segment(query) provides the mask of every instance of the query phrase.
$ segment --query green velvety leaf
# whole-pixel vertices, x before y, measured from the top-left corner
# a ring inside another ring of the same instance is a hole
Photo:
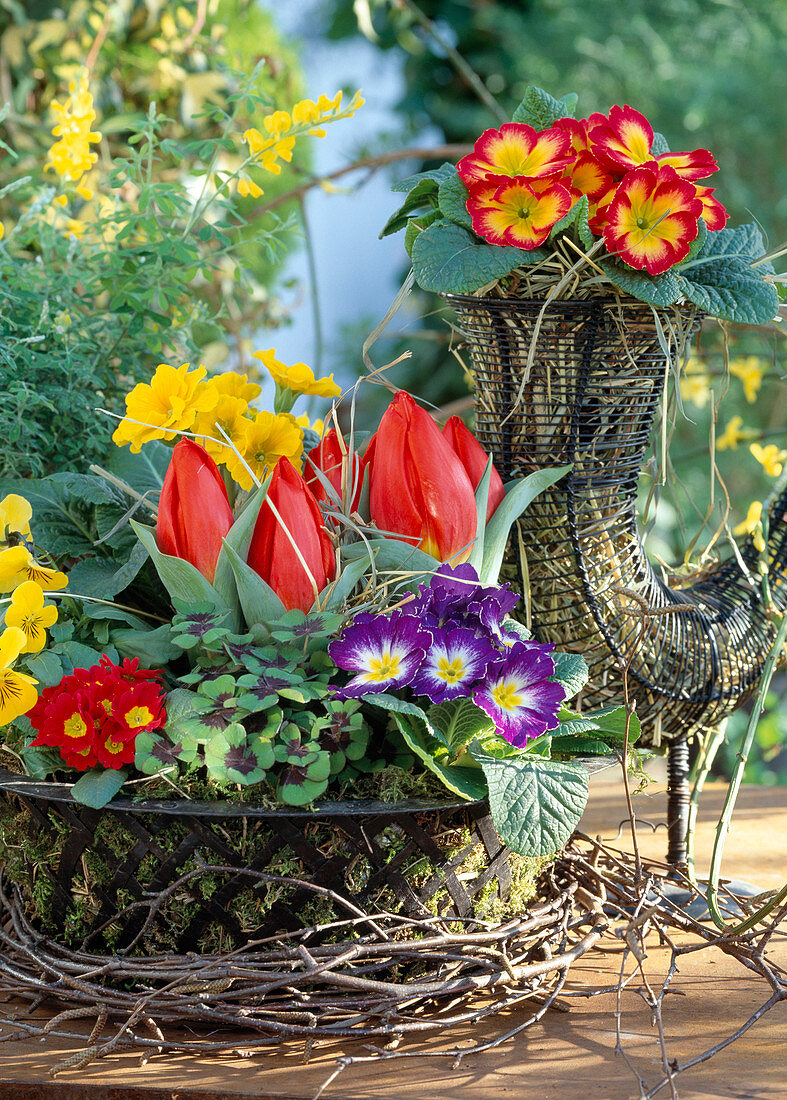
[[[657,131],[654,131],[654,135],[651,150],[652,157],[657,157],[669,152],[670,152],[670,147],[664,135]]]
[[[138,454],[133,454],[127,446],[114,448],[109,463],[109,470],[135,490],[141,494],[150,493],[148,499],[154,504],[163,485],[164,478],[172,455],[172,448],[156,439],[143,444]]]
[[[570,93],[557,100],[542,89],[532,85],[527,90],[523,99],[514,112],[511,120],[516,123],[523,123],[531,126],[538,130],[549,128],[557,119],[568,116],[573,118],[577,106],[578,98],[576,94]]]
[[[102,653],[83,644],[72,640],[67,640],[52,646],[52,651],[58,655],[63,665],[63,671],[64,675],[71,674],[76,669],[89,668],[99,663]],[[106,646],[103,651],[114,661],[118,655],[112,646]]]
[[[479,575],[481,582],[485,584],[493,584],[497,583],[510,529],[514,522],[525,510],[535,497],[558,481],[570,470],[570,465],[556,468],[535,471],[524,478],[509,482],[506,486],[506,496],[498,507],[487,526],[484,538],[484,553]]]
[[[583,716],[593,721],[599,735],[622,743],[625,739],[626,724],[627,720],[626,710],[624,706],[607,706],[587,713]],[[641,732],[641,725],[636,713],[631,713],[629,720],[629,743],[633,744],[638,738]]]
[[[63,668],[60,660],[56,654],[48,650],[44,650],[38,654],[28,657],[26,661],[29,673],[45,686],[53,686],[59,683],[63,676]]]
[[[396,193],[409,192],[416,186],[423,181],[432,181],[438,184],[444,179],[447,178],[456,171],[455,166],[447,162],[437,168],[420,173],[414,174],[402,180],[395,182],[391,187],[391,191]]]
[[[460,754],[461,750],[483,731],[490,731],[494,729],[494,723],[490,717],[469,699],[464,698],[445,702],[430,708],[428,712],[428,719],[435,733],[443,739],[451,754],[455,758]]]
[[[441,181],[439,185],[437,201],[440,211],[448,220],[469,230],[473,230],[472,219],[467,209],[468,190],[456,171]]]
[[[269,623],[277,620],[286,613],[286,609],[278,595],[272,589],[238,554],[225,539],[222,553],[226,554],[234,576],[242,616],[249,627],[259,623]]]
[[[172,624],[166,623],[153,630],[123,629],[113,630],[110,634],[110,639],[122,656],[128,658],[138,657],[142,668],[155,668],[162,667],[182,654],[182,649],[172,643]]]
[[[405,231],[404,243],[407,254],[411,258],[414,241],[423,229],[437,221],[443,220],[443,216],[438,209],[434,209],[424,216],[411,218],[408,222]]]
[[[33,779],[41,780],[64,767],[64,762],[60,752],[55,749],[37,746],[33,747],[28,746],[19,752],[28,773]]]
[[[585,247],[589,249],[595,241],[588,225],[588,213],[589,205],[587,196],[583,195],[571,208],[565,216],[555,224],[550,233],[550,241],[573,226],[577,227],[578,234]]]
[[[469,800],[478,800],[486,796],[486,784],[480,771],[476,768],[451,763],[451,755],[445,744],[435,736],[425,713],[420,707],[384,693],[364,696],[364,702],[389,712],[407,745],[423,762],[453,793]]]
[[[488,783],[490,812],[501,839],[514,851],[523,856],[539,857],[549,855],[561,849],[579,822],[587,802],[588,790],[588,775],[581,766],[524,756],[518,758],[498,759],[471,747],[471,753],[481,766]]]
[[[681,297],[682,291],[677,277],[673,271],[668,271],[655,277],[635,270],[617,259],[601,260],[599,265],[615,285],[639,300],[660,308],[665,308],[675,303]]]
[[[778,313],[779,299],[775,286],[763,281],[760,270],[751,268],[747,261],[728,258],[704,261],[701,252],[692,263],[698,265],[685,272],[681,267],[678,282],[682,293],[700,309],[717,318],[747,325],[763,325],[771,322]]]
[[[172,598],[188,604],[208,604],[223,612],[231,610],[204,576],[189,561],[162,553],[157,547],[155,533],[152,529],[131,520],[132,526],[151,558],[162,582]]]
[[[141,543],[136,542],[125,560],[121,558],[88,558],[76,563],[69,573],[69,590],[75,597],[82,595],[105,599],[111,599],[130,585],[148,559],[148,551]]]
[[[612,750],[606,742],[587,736],[557,736],[553,735],[551,742],[552,754],[573,756],[578,754],[587,755],[609,755]]]
[[[554,679],[558,680],[566,690],[566,699],[571,699],[581,691],[588,679],[589,673],[587,665],[583,657],[579,654],[561,651],[556,651],[551,654],[555,664]]]
[[[378,238],[380,239],[399,231],[407,226],[410,217],[414,212],[423,208],[434,208],[437,203],[438,185],[434,179],[420,179],[409,193],[404,202],[388,219]]]
[[[491,245],[475,237],[459,226],[449,222],[435,222],[420,233],[413,243],[412,261],[415,278],[422,289],[445,294],[467,294],[491,283],[522,265],[544,258],[546,254],[542,249],[527,251],[512,247]]]
[[[75,783],[70,792],[75,801],[81,804],[98,809],[108,804],[119,791],[130,774],[127,768],[102,770],[94,769],[88,771]]]

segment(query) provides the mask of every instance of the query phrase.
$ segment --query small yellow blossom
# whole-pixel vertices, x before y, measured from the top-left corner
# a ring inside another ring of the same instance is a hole
[[[61,194],[54,197],[53,202],[61,207],[65,207],[68,201],[67,196],[63,194]]]
[[[25,633],[17,627],[9,627],[0,634],[0,726],[5,725],[32,709],[38,699],[38,694],[35,686],[37,682],[33,677],[14,671],[12,666],[23,650],[27,640]]]
[[[5,623],[7,627],[19,627],[24,633],[27,641],[20,652],[27,653],[39,653],[46,643],[46,629],[50,627],[57,621],[58,611],[54,605],[45,605],[43,588],[33,580],[23,582],[14,590],[11,602],[5,614]]]
[[[219,395],[214,388],[198,386],[207,373],[203,366],[189,372],[189,362],[175,368],[166,364],[159,364],[150,384],[140,383],[126,396],[126,419],[121,421],[112,437],[117,446],[129,444],[133,453],[139,453],[142,445],[152,439],[172,440],[179,431],[189,431],[197,415],[215,407]]]
[[[243,198],[251,197],[255,199],[261,197],[264,193],[263,189],[257,185],[257,183],[250,178],[242,174],[238,177],[237,186],[238,194]]]
[[[743,428],[743,417],[735,415],[731,418],[727,424],[723,432],[716,440],[716,449],[720,451],[728,449],[737,449],[738,443],[748,439],[755,438],[760,434],[757,429]]]
[[[729,366],[730,373],[741,380],[744,390],[744,395],[748,403],[754,403],[762,383],[763,376],[767,368],[757,356],[747,356],[732,361]]]
[[[58,590],[66,587],[68,580],[65,574],[36,562],[25,546],[19,545],[0,550],[0,593],[12,592],[22,583],[32,580],[45,590]]]
[[[46,167],[53,169],[62,179],[77,182],[97,161],[97,154],[91,151],[90,145],[100,142],[101,134],[92,130],[96,115],[88,83],[88,71],[82,67],[76,79],[69,83],[69,96],[63,104],[54,99],[50,107],[58,120],[51,132],[58,139],[49,150]]]
[[[304,134],[321,137],[325,135],[324,125],[352,116],[365,102],[357,91],[347,105],[342,109],[342,93],[338,91],[332,100],[322,94],[316,103],[307,99],[295,104],[291,113],[283,110],[273,111],[262,119],[262,129],[250,128],[244,132],[243,139],[249,146],[250,154],[263,169],[273,174],[281,174],[280,160],[291,162],[295,139]]]
[[[321,378],[315,378],[313,371],[305,363],[298,363],[288,366],[276,359],[275,349],[254,352],[254,357],[260,360],[270,373],[278,387],[306,395],[330,398],[341,395],[341,388],[334,382],[332,374]]]
[[[0,503],[0,545],[8,544],[11,534],[18,535],[28,539],[31,535],[30,522],[32,516],[32,507],[26,499],[16,494],[8,494]]]
[[[325,432],[325,427],[323,419],[310,420],[306,413],[296,417],[296,422],[301,429],[305,430],[309,430],[317,434],[321,439]]]
[[[300,468],[303,440],[303,434],[290,413],[276,414],[267,411],[259,411],[253,420],[248,420],[241,451],[245,461],[260,481],[271,472],[281,456],[287,457],[296,468]],[[233,478],[242,489],[251,490],[254,481],[238,457],[228,447],[222,460]]]
[[[690,401],[699,408],[704,408],[707,404],[710,394],[710,378],[702,361],[695,357],[691,357],[686,366],[684,374],[680,380],[680,391],[683,401]]]
[[[754,535],[753,543],[758,551],[763,552],[765,548],[761,522],[763,507],[762,502],[756,500],[751,502],[747,514],[746,519],[733,528],[733,534],[739,536],[750,534]]]
[[[774,477],[778,477],[782,472],[785,459],[787,459],[787,450],[781,450],[774,444],[770,444],[764,447],[756,443],[750,445],[750,451],[757,461],[761,464],[768,475]]]

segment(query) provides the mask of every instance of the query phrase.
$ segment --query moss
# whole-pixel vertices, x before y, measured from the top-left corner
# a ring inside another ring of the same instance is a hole
[[[115,949],[124,933],[124,911],[153,887],[163,862],[176,852],[190,834],[189,823],[154,815],[134,814],[135,829],[145,828],[149,841],[128,830],[122,815],[105,811],[96,825],[93,844],[83,852],[71,881],[71,904],[63,928],[56,928],[54,887],[45,868],[56,869],[73,827],[55,814],[50,814],[50,829],[34,827],[29,812],[11,799],[0,805],[0,856],[7,878],[21,887],[36,925],[71,946],[78,946],[95,925],[107,901],[122,917],[90,942],[91,949]],[[167,899],[166,907],[134,949],[146,953],[176,950],[203,904],[226,886],[228,875],[203,868],[224,861],[247,867],[253,863],[272,875],[308,880],[312,877],[301,857],[265,819],[232,819],[207,825],[233,857],[217,854],[210,844],[185,845],[176,874],[205,871]],[[375,891],[369,890],[376,864],[394,864],[416,893],[424,891],[426,910],[450,921],[453,903],[442,869],[416,847],[409,833],[393,820],[376,832],[377,861],[367,857],[339,825],[314,821],[304,826],[305,839],[314,850],[342,867],[347,891],[372,909],[395,911],[401,907],[393,887],[385,885]],[[500,921],[524,908],[535,895],[537,875],[544,862],[510,856],[512,887],[509,899],[501,899],[496,878],[474,893],[474,880],[487,869],[486,851],[469,828],[448,816],[437,840],[446,861],[462,857],[453,870],[473,899],[473,914],[484,921]],[[254,935],[275,905],[291,906],[304,924],[320,924],[347,917],[347,910],[318,894],[293,897],[302,888],[281,882],[249,882],[227,906],[244,935]],[[212,953],[235,945],[225,928],[210,919],[202,933],[189,942],[189,949]],[[386,789],[402,792],[402,775],[388,775]],[[118,880],[118,871],[128,866],[134,872],[129,884]],[[430,817],[425,814],[416,818],[429,832]],[[268,846],[273,854],[267,862],[259,862]],[[412,798],[417,786],[403,787]]]

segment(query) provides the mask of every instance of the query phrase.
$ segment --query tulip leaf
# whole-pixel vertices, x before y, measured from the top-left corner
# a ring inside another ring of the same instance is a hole
[[[389,572],[409,575],[400,582],[409,589],[420,583],[428,582],[441,564],[435,558],[416,547],[394,538],[379,538],[370,540],[366,543],[355,543],[342,548],[342,555],[349,560],[361,558],[370,566],[370,555],[373,556],[376,570],[381,573]]]
[[[217,591],[196,567],[184,559],[162,553],[158,548],[154,530],[131,519],[131,526],[148,552],[162,582],[172,598],[188,604],[200,604],[207,603],[224,613],[230,610]]]
[[[224,542],[245,561],[259,512],[267,494],[270,476],[252,494],[225,537]],[[241,606],[233,569],[223,544],[217,560],[213,584],[218,593],[232,611],[232,630],[239,630],[242,617]]]
[[[490,455],[483,474],[475,491],[475,496],[477,515],[476,536],[468,562],[479,574],[482,565],[484,552],[488,500],[493,462]]]
[[[344,564],[338,577],[320,593],[319,604],[326,611],[338,611],[343,609],[351,593],[362,577],[371,566],[371,561],[367,558],[360,557],[354,561],[348,561]]]
[[[514,522],[526,509],[535,497],[558,481],[570,471],[571,465],[550,469],[538,470],[521,479],[508,483],[505,496],[492,517],[486,529],[483,560],[479,575],[480,581],[485,584],[493,584],[497,582],[510,530]]]
[[[517,267],[544,259],[549,254],[543,249],[524,250],[513,247],[488,244],[453,222],[444,221],[434,223],[422,231],[413,243],[412,261],[415,278],[422,289],[444,294],[463,294],[470,293],[508,274]]]
[[[249,628],[258,623],[268,624],[276,621],[286,614],[286,608],[277,594],[238,554],[225,539],[222,552],[226,554],[233,572],[242,614]]]

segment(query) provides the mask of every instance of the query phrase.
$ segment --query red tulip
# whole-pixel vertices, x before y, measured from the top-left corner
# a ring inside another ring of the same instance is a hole
[[[304,480],[287,458],[281,457],[275,467],[266,497],[256,522],[249,549],[247,562],[277,594],[287,609],[299,609],[307,613],[313,606],[316,596],[335,576],[336,568],[335,552],[325,527],[318,503]],[[310,573],[298,557],[299,552]]]
[[[473,487],[463,464],[430,415],[417,405],[408,393],[400,390],[388,407],[364,457],[364,464],[370,471],[370,516],[377,527],[415,544],[441,561],[459,562],[466,559],[476,534],[476,510]]]
[[[444,424],[443,433],[462,463],[475,491],[479,485],[489,457],[478,440],[459,417],[453,416]],[[487,524],[505,496],[505,490],[499,474],[493,464],[491,471],[487,504],[486,520]]]
[[[362,466],[360,457],[354,452],[350,451],[335,429],[331,429],[314,448],[309,451],[304,461],[304,479],[317,501],[328,500],[328,495],[324,486],[315,472],[315,467],[326,477],[342,501],[352,491],[350,511],[356,511],[361,491],[362,475]]]
[[[203,448],[189,439],[183,438],[175,445],[161,491],[157,521],[157,543],[161,552],[190,561],[209,581],[213,580],[222,542],[234,521],[225,486],[215,462]]]

